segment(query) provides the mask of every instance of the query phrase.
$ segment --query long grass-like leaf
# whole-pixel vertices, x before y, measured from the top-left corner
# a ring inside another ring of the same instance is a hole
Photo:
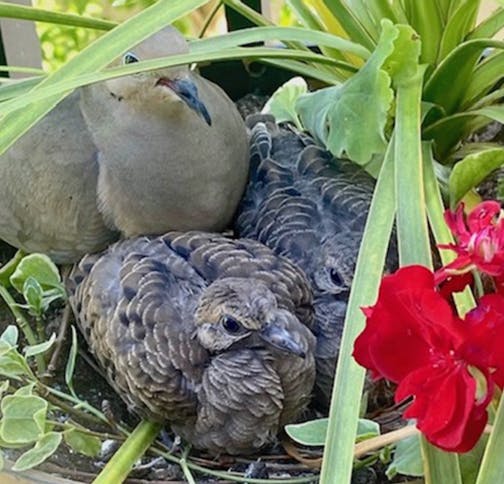
[[[62,13],[20,5],[16,5],[11,3],[0,2],[0,17],[28,20],[58,24],[102,30],[110,30],[115,27],[117,23],[109,21],[81,16],[72,14]]]
[[[504,52],[497,52],[497,53],[488,57],[476,67],[472,75],[460,104],[462,109],[464,110],[468,108],[483,97],[486,94],[504,77]]]
[[[261,27],[249,28],[219,36],[197,40],[191,42],[191,52],[198,52],[201,50],[222,49],[239,46],[255,42],[272,40],[285,41],[292,41],[303,42],[312,45],[326,46],[341,51],[351,53],[366,60],[370,55],[370,51],[361,45],[331,34],[310,29],[291,27],[267,27]]]
[[[203,51],[139,62],[106,70],[102,72],[87,74],[68,78],[60,82],[38,88],[21,97],[6,101],[0,104],[0,114],[6,116],[13,112],[23,108],[28,104],[33,104],[59,94],[68,92],[78,87],[119,77],[126,75],[180,65],[195,63],[202,61],[239,59],[250,59],[273,58],[316,61],[350,69],[355,69],[354,67],[307,51],[293,51],[288,49],[262,48],[246,48],[239,47],[215,51]]]
[[[59,70],[45,79],[35,88],[44,87],[87,72],[94,72],[103,68],[129,48],[146,38],[166,25],[187,14],[209,1],[207,0],[161,0],[104,35],[67,63]],[[2,136],[0,140],[0,154],[2,153],[60,101],[64,98],[68,92],[32,105],[30,110],[25,110],[21,113],[17,112],[7,116],[2,121]]]
[[[504,7],[500,7],[477,26],[468,36],[468,40],[475,39],[488,38],[492,38],[499,32],[504,28]]]
[[[395,213],[393,142],[391,140],[375,189],[358,258],[350,296],[339,355],[329,417],[328,430],[321,473],[321,484],[345,483],[350,483],[353,461],[353,451],[365,372],[352,358],[354,340],[364,327],[364,316],[360,308],[374,303],[383,269]]]
[[[423,99],[443,107],[448,115],[455,112],[467,88],[467,79],[469,79],[483,50],[489,47],[493,47],[497,49],[504,49],[504,42],[487,39],[478,39],[465,42],[461,44],[448,55],[438,66],[425,85]]]
[[[457,9],[443,29],[437,62],[439,62],[443,59],[458,45],[465,39],[469,32],[473,29],[476,22],[480,1],[478,0],[468,0]]]
[[[370,34],[359,21],[350,8],[341,0],[324,0],[325,4],[330,11],[347,33],[350,39],[362,45],[371,50],[372,50],[375,44],[375,39]]]
[[[426,64],[435,65],[437,57],[443,30],[443,25],[436,3],[437,0],[424,0],[420,1],[414,0],[405,0],[406,13],[408,17],[409,23],[420,36],[422,44],[421,62]]]
[[[20,95],[25,94],[35,87],[39,83],[40,83],[43,77],[35,77],[33,78],[28,78],[20,80],[11,81],[1,86],[0,87],[0,102],[9,99],[13,98]],[[0,112],[1,110],[1,103],[0,105]]]

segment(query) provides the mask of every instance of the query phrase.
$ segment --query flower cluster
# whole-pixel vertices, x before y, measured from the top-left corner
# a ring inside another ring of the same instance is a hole
[[[416,418],[417,426],[431,443],[445,450],[459,452],[468,451],[476,444],[488,420],[487,409],[497,387],[504,388],[504,352],[501,345],[504,340],[504,297],[501,293],[483,295],[476,306],[461,319],[452,304],[452,293],[462,289],[472,278],[470,271],[476,268],[495,278],[502,278],[504,271],[504,229],[500,215],[500,206],[495,202],[483,202],[465,218],[462,209],[445,213],[445,218],[458,243],[441,246],[456,251],[457,256],[455,260],[435,273],[422,266],[406,266],[382,280],[376,305],[363,309],[366,317],[366,326],[355,342],[354,357],[358,363],[369,369],[375,378],[386,378],[398,384],[395,398],[398,403],[411,396],[412,402],[404,413],[405,418]]]

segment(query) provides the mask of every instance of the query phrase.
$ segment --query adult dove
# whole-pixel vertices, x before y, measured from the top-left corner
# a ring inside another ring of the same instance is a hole
[[[73,270],[69,279],[70,301],[91,350],[104,369],[113,387],[136,413],[161,422],[168,421],[176,432],[196,447],[214,453],[244,454],[254,452],[273,440],[283,425],[295,421],[310,401],[315,375],[315,338],[308,327],[312,316],[312,298],[309,284],[301,270],[260,243],[244,239],[232,240],[220,235],[198,232],[179,233],[172,232],[160,237],[142,237],[118,242],[101,254],[87,255]]]
[[[251,128],[251,168],[250,180],[238,212],[235,227],[238,236],[256,239],[273,249],[275,253],[287,257],[304,271],[310,281],[314,295],[317,374],[315,389],[316,404],[326,410],[332,395],[332,386],[353,274],[374,187],[373,179],[364,171],[349,161],[336,158],[315,144],[312,138],[287,125],[277,125],[271,116],[259,116],[248,118]],[[393,249],[388,258],[389,269],[396,264]]]
[[[248,171],[248,151],[246,129],[234,105],[221,89],[184,66],[143,73],[115,79],[81,88],[63,101],[0,157],[0,238],[28,252],[39,251],[47,253],[58,263],[74,262],[86,253],[100,251],[121,233],[128,237],[144,234],[162,234],[169,230],[223,230],[230,222],[244,188]],[[127,52],[117,63],[125,63],[188,52],[187,42],[173,27],[167,27]]]

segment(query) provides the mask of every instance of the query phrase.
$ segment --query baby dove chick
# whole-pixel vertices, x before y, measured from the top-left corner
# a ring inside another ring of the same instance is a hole
[[[271,117],[258,116],[249,118],[252,127],[251,144],[251,171],[250,180],[236,220],[236,231],[239,236],[255,239],[267,245],[279,255],[285,256],[303,269],[311,283],[314,295],[317,374],[315,396],[317,405],[326,409],[330,401],[335,370],[349,293],[358,252],[373,192],[374,182],[368,174],[349,161],[334,158],[331,154],[315,145],[310,137],[286,126],[277,126]],[[395,265],[392,251],[388,261],[389,267]]]
[[[67,98],[0,157],[0,238],[29,252],[36,251],[46,252],[58,263],[74,262],[86,253],[101,250],[121,232],[126,236],[164,233],[169,230],[223,230],[230,222],[244,188],[248,170],[248,147],[245,127],[234,105],[220,88],[191,71],[186,65],[124,77],[84,87]],[[187,42],[174,28],[168,27],[141,43],[116,62],[126,63],[189,52]]]
[[[110,382],[132,410],[151,419],[169,422],[174,430],[196,447],[215,453],[241,454],[254,452],[272,440],[283,425],[296,420],[309,402],[315,377],[315,339],[308,326],[312,318],[311,291],[303,273],[287,260],[273,254],[271,250],[255,241],[228,239],[222,236],[198,232],[182,234],[173,232],[157,238],[142,237],[118,242],[101,254],[87,256],[74,268],[70,278],[71,303],[92,352],[105,370]]]

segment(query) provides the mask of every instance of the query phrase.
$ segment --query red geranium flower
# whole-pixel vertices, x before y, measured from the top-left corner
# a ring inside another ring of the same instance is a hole
[[[499,203],[495,201],[486,201],[476,206],[465,218],[463,204],[460,204],[455,213],[449,210],[445,211],[445,221],[456,239],[456,244],[449,244],[439,245],[439,248],[452,250],[456,252],[457,258],[441,270],[442,275],[455,271],[468,271],[476,267],[483,272],[493,276],[504,276],[504,219],[501,215],[501,208]]]
[[[375,378],[383,377],[399,384],[394,398],[399,402],[412,395],[414,400],[403,415],[408,418],[415,418],[419,429],[432,444],[449,451],[464,452],[470,450],[478,440],[487,422],[487,407],[493,395],[494,383],[501,387],[504,383],[504,354],[501,350],[504,334],[504,298],[499,295],[485,296],[478,307],[467,314],[463,321],[458,317],[447,300],[435,289],[433,272],[422,266],[410,266],[399,269],[395,274],[383,278],[378,298],[374,307],[363,309],[367,318],[366,327],[356,340],[353,353],[357,362],[370,370]]]

